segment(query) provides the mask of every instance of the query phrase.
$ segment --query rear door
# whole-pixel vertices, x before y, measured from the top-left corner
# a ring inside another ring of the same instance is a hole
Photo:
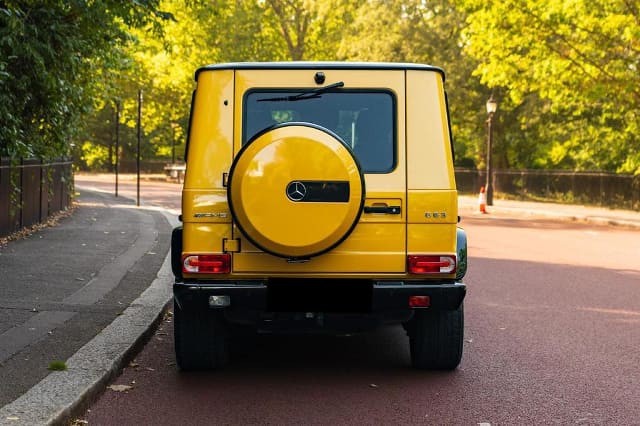
[[[236,69],[235,99],[234,157],[261,132],[268,132],[270,127],[289,122],[311,123],[336,135],[356,157],[362,173],[365,188],[361,212],[354,226],[339,244],[327,251],[309,259],[289,259],[264,252],[250,242],[256,239],[244,234],[238,226],[233,227],[233,237],[241,240],[241,251],[233,255],[233,269],[235,273],[306,274],[346,273],[375,274],[403,274],[406,268],[406,218],[407,212],[406,191],[405,102],[405,70],[347,69],[309,70],[278,69]],[[305,209],[315,209],[314,213],[331,212],[332,206],[319,202],[305,204]],[[299,95],[311,89],[317,89],[341,82],[345,85],[313,95]],[[322,70],[327,80],[321,85],[314,84],[314,75]],[[304,172],[299,172],[292,181],[306,182]],[[276,214],[272,212],[275,227],[280,226]]]

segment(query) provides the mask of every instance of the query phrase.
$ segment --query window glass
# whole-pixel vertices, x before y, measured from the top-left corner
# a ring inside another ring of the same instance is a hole
[[[243,130],[243,145],[259,132],[274,125],[289,122],[308,122],[327,128],[338,135],[352,150],[365,173],[384,173],[392,171],[395,167],[396,150],[395,135],[395,103],[393,95],[386,91],[352,91],[344,90],[321,93],[312,97],[304,97],[292,100],[286,98],[304,91],[278,90],[253,90],[245,96],[244,103]]]

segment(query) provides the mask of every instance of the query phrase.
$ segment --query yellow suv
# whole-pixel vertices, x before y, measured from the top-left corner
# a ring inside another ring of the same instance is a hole
[[[388,323],[403,324],[408,334],[412,366],[424,369],[455,369],[461,360],[463,341],[463,301],[467,287],[461,282],[466,270],[466,235],[458,226],[457,197],[443,70],[420,64],[371,63],[293,62],[289,63],[237,63],[206,66],[196,72],[197,87],[193,95],[186,157],[187,163],[182,200],[182,225],[172,234],[172,264],[175,277],[174,294],[175,348],[178,367],[185,370],[223,367],[228,360],[229,344],[239,326],[248,326],[262,333],[320,331],[340,333],[364,330]]]

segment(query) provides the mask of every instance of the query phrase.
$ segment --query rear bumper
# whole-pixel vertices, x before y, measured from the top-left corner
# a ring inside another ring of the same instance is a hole
[[[390,283],[380,282],[374,284],[373,289],[372,311],[379,311],[408,308],[408,301],[410,296],[429,296],[431,302],[430,309],[453,310],[457,309],[462,302],[466,294],[466,286],[461,282],[434,284],[420,284]]]
[[[466,295],[466,286],[461,282],[435,283],[431,282],[351,281],[343,283],[338,281],[320,285],[314,284],[308,286],[301,282],[289,287],[270,285],[266,281],[206,282],[176,282],[173,287],[175,301],[185,310],[208,310],[217,311],[229,322],[251,326],[263,331],[296,331],[300,329],[307,331],[317,328],[339,330],[368,329],[382,324],[406,322],[411,319],[415,310],[409,307],[409,296],[430,296],[430,309],[453,310],[459,307]],[[228,307],[209,307],[209,296],[228,296],[230,303]]]

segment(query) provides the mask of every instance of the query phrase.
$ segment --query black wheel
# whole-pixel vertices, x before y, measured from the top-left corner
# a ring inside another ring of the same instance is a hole
[[[408,325],[408,331],[410,342],[410,348],[412,367],[419,369],[442,370],[453,370],[458,366],[461,360],[463,348],[463,337],[464,321],[463,304],[458,309],[449,311],[445,310],[439,311],[418,310]]]
[[[217,316],[215,312],[211,312],[200,310],[194,312],[182,310],[174,299],[174,338],[176,359],[178,367],[183,371],[196,370],[217,369],[225,366],[228,361],[228,351],[226,327]]]
[[[183,229],[180,225],[180,227],[173,228],[171,238],[171,263],[172,271],[177,281],[182,281],[183,277],[182,274],[182,264],[181,260],[182,252],[182,241]]]

